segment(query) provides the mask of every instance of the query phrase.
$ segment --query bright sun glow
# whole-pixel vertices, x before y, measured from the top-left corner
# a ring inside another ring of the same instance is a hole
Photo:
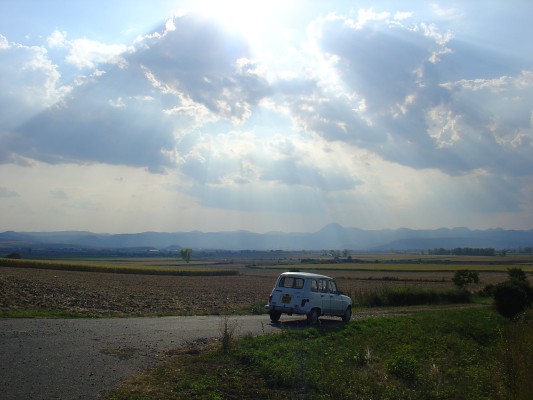
[[[230,0],[228,1],[204,2],[200,2],[193,6],[193,10],[209,17],[217,20],[225,27],[230,30],[234,30],[244,35],[250,40],[255,40],[260,36],[262,31],[266,28],[274,14],[275,10],[283,4],[277,0],[273,0],[262,2],[258,2],[247,0]]]

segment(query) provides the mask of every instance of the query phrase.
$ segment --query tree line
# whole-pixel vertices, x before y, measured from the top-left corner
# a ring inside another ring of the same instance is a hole
[[[456,248],[452,249],[438,248],[428,250],[428,254],[433,255],[442,255],[477,256],[495,256],[497,251],[493,248],[474,248],[464,247],[462,248]]]

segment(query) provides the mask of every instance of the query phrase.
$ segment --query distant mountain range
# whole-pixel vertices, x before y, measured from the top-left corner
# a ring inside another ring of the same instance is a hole
[[[173,233],[151,232],[128,234],[99,234],[81,231],[41,232],[19,232],[9,231],[0,233],[0,249],[61,249],[126,249],[131,248],[162,249],[177,249],[185,247],[208,250],[341,250],[346,249],[356,251],[395,251],[424,250],[439,248],[451,249],[459,247],[507,249],[519,249],[533,246],[533,230],[505,230],[500,228],[484,230],[471,230],[467,228],[424,230],[403,229],[367,230],[346,227],[332,223],[313,233],[284,233],[280,232],[256,233],[245,231],[217,232],[177,232]]]

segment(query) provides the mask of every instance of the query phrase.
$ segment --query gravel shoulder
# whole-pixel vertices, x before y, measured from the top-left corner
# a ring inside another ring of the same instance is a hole
[[[98,399],[128,376],[151,367],[171,356],[171,350],[181,347],[198,345],[220,337],[222,316],[199,316],[195,317],[161,317],[157,318],[97,319],[0,319],[0,352],[2,356],[0,371],[0,391],[4,400],[19,399]],[[235,324],[237,335],[275,332],[281,328],[280,324],[271,324],[267,316],[236,316],[230,318],[229,323]]]

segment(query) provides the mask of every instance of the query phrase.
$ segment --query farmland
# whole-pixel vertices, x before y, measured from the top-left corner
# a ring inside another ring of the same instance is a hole
[[[356,306],[354,321],[346,325],[332,325],[293,331],[282,331],[281,335],[235,341],[228,335],[232,351],[221,354],[216,345],[203,352],[184,349],[157,368],[132,377],[109,394],[109,398],[370,398],[520,398],[531,390],[527,373],[531,367],[531,317],[518,325],[508,323],[488,307],[449,306],[433,308],[431,313],[413,314],[426,308],[416,307],[395,308],[393,312],[405,317],[374,320],[359,320],[362,315],[379,315],[380,311],[369,311]],[[302,270],[322,273],[335,277],[342,291],[358,300],[365,293],[376,293],[394,289],[447,291],[453,288],[452,279],[454,272],[460,269],[476,270],[481,282],[468,288],[473,292],[507,279],[507,268],[520,266],[532,279],[532,257],[457,257],[417,259],[407,255],[377,254],[349,263],[336,262],[318,257],[311,263],[300,263],[296,257],[273,257],[197,260],[187,264],[174,258],[60,258],[44,260],[0,260],[0,316],[27,316],[114,317],[207,314],[227,315],[262,312],[276,276],[283,270]],[[328,368],[324,368],[322,351],[329,355]],[[342,370],[355,378],[346,381]]]
[[[487,284],[504,281],[508,266],[520,266],[524,271],[533,272],[533,260],[531,256],[483,257],[424,257],[401,254],[369,254],[358,256],[358,263],[332,263],[328,259],[317,257],[318,262],[302,264],[293,254],[289,257],[269,257],[252,258],[247,252],[245,257],[229,259],[201,259],[187,263],[175,258],[156,257],[140,258],[124,257],[88,258],[59,258],[43,260],[14,260],[0,259],[0,314],[5,315],[48,315],[100,316],[173,315],[255,313],[262,312],[276,276],[283,270],[296,269],[327,274],[336,278],[342,291],[354,298],[358,293],[379,290],[384,288],[407,287],[434,289],[449,289],[453,287],[451,279],[455,270],[468,268],[479,271],[481,283],[470,288],[475,291]]]

